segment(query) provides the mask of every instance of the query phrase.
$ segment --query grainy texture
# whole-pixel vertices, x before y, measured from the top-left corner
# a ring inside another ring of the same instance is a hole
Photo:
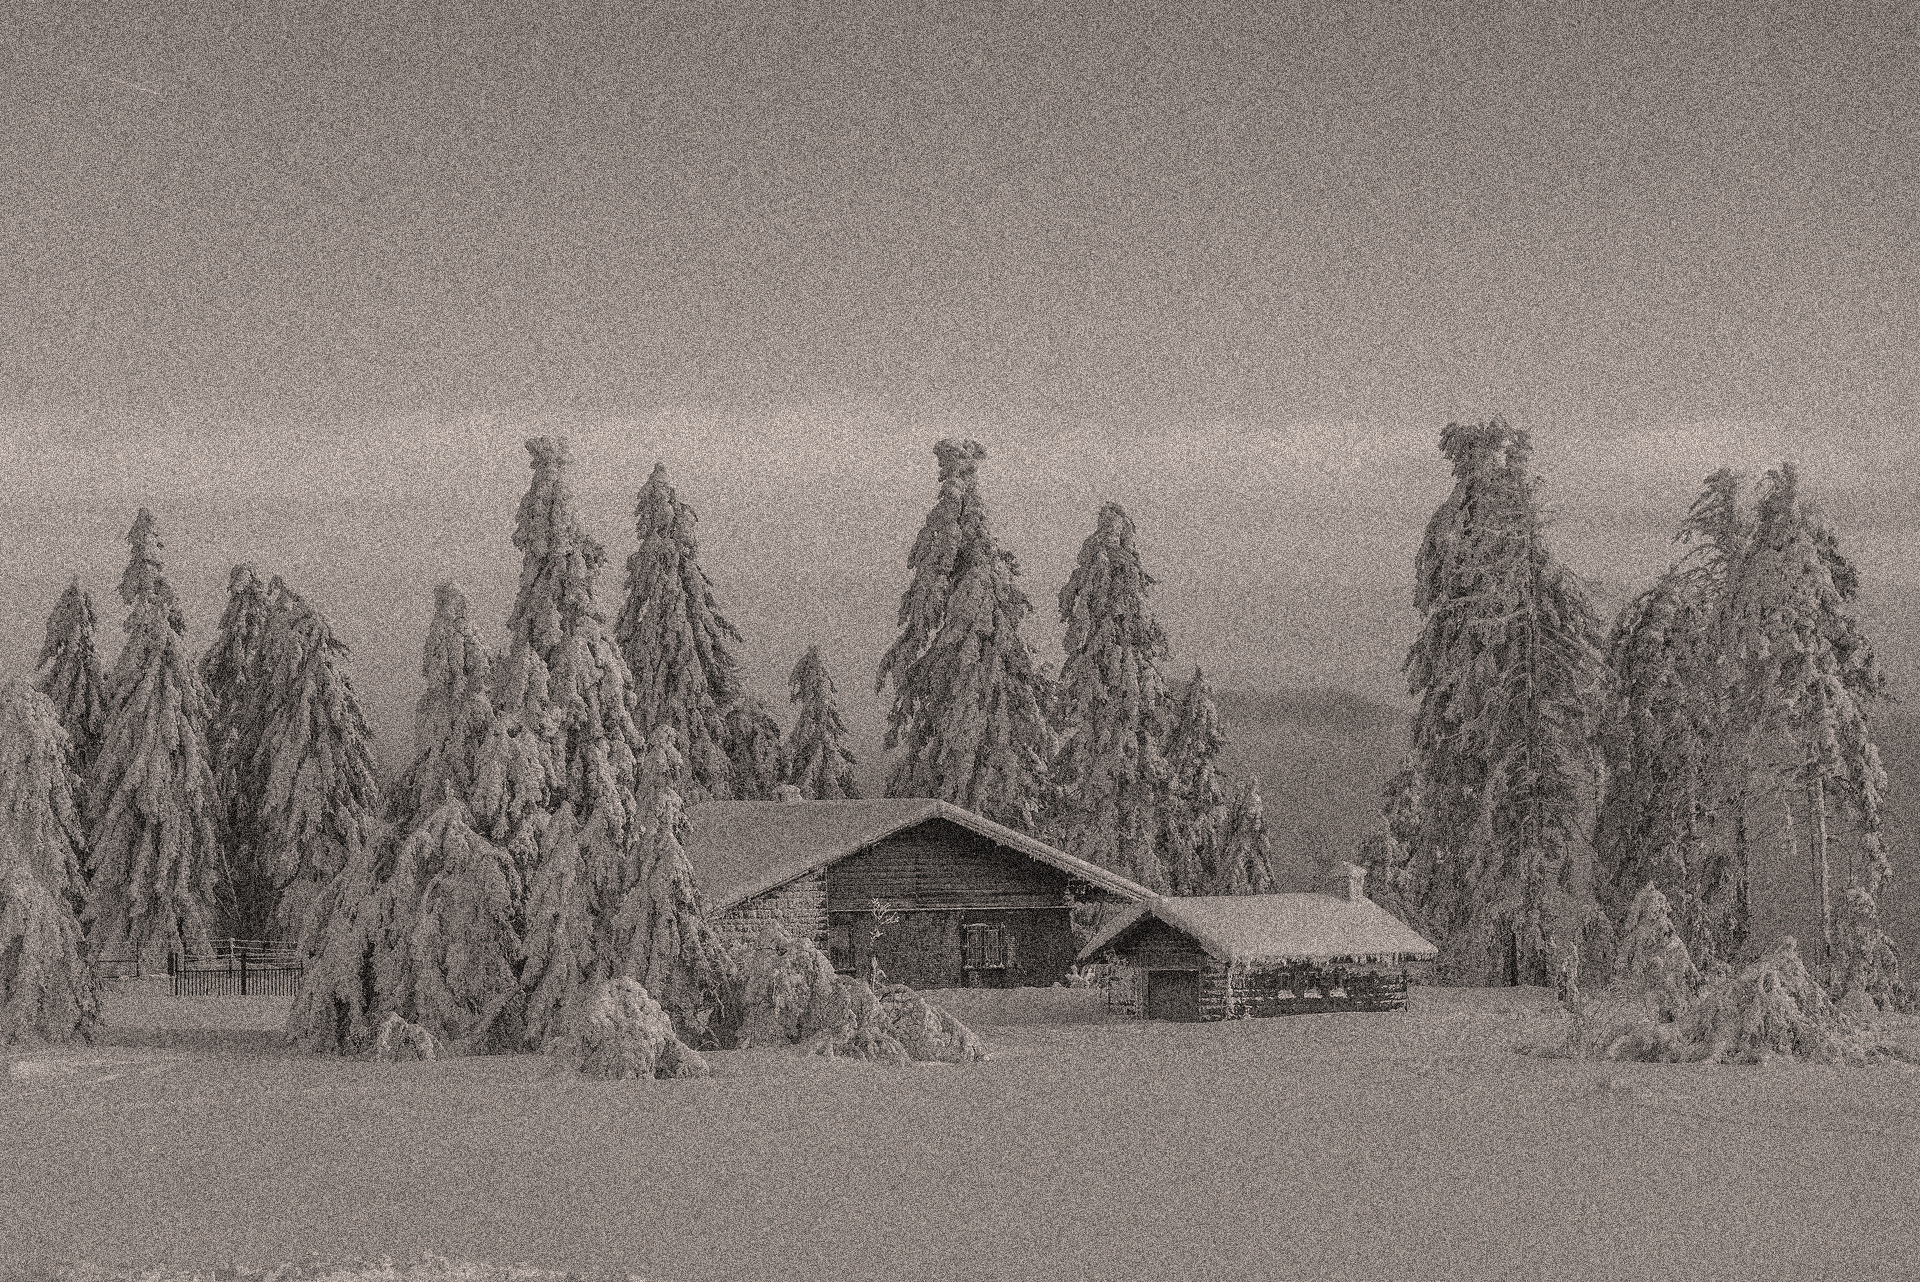
[[[1406,1017],[1328,1015],[1201,1025],[1018,1022],[1052,1000],[1031,990],[951,995],[1006,1014],[982,1023],[988,1061],[905,1069],[775,1051],[715,1052],[708,1080],[652,1083],[590,1082],[545,1056],[496,1057],[393,1066],[277,1053],[233,1038],[150,1049],[116,1045],[11,1058],[0,1082],[0,1118],[13,1160],[0,1170],[0,1261],[254,1266],[321,1257],[522,1261],[547,1269],[618,1269],[676,1282],[737,1282],[743,1233],[754,1234],[750,1276],[826,1282],[927,1276],[929,1232],[943,1273],[1083,1281],[1144,1277],[1190,1280],[1271,1276],[1274,1259],[1298,1276],[1341,1282],[1405,1279],[1894,1277],[1920,1250],[1909,1201],[1920,1167],[1920,1074],[1886,1067],[1593,1064],[1513,1055],[1513,1043],[1557,1041],[1568,1023],[1544,989],[1418,989]],[[1568,1201],[1534,1196],[1551,1171],[1582,1192]],[[1805,1213],[1809,1177],[1845,1216]],[[1742,1153],[1739,1163],[1678,1161],[1691,1151]],[[1131,1168],[1154,1178],[1114,1180],[1103,1173]]]

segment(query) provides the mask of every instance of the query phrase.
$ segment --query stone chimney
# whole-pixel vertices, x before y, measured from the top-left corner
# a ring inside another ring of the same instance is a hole
[[[1362,866],[1343,861],[1334,861],[1324,870],[1319,888],[1319,892],[1350,902],[1365,899],[1363,885],[1367,870]]]
[[[775,799],[782,803],[796,803],[804,800],[801,790],[798,786],[788,784],[778,785],[775,791]]]

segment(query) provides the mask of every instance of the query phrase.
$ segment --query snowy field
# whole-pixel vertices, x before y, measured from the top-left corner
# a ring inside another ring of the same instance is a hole
[[[1207,1026],[1103,1022],[1080,991],[943,994],[981,1030],[993,1058],[975,1066],[884,1067],[767,1051],[716,1053],[711,1080],[618,1084],[587,1081],[535,1057],[388,1066],[290,1056],[275,1045],[285,999],[166,999],[131,984],[108,1000],[112,1031],[92,1049],[10,1053],[0,1083],[0,1262],[256,1268],[311,1258],[446,1258],[578,1270],[628,1270],[647,1279],[989,1279],[1888,1278],[1920,1276],[1920,1073],[1909,1067],[1612,1065],[1518,1056],[1514,1043],[1554,1041],[1564,1020],[1542,989],[1418,990],[1407,1014],[1307,1016]]]

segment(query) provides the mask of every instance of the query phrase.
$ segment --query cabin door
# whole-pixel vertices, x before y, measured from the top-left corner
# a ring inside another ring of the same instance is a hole
[[[1188,970],[1176,971],[1148,971],[1147,1004],[1148,1019],[1195,1021],[1199,1020],[1199,972]]]

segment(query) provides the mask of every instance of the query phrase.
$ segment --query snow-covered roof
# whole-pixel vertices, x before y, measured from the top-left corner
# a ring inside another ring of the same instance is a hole
[[[930,819],[944,819],[1135,903],[1152,897],[1154,892],[1109,870],[1071,856],[1040,841],[950,803],[929,799],[871,799],[797,802],[741,801],[704,802],[686,810],[690,833],[684,845],[696,877],[712,911],[720,912],[839,860]]]
[[[1342,956],[1382,956],[1432,958],[1438,949],[1383,908],[1364,897],[1352,900],[1320,892],[1229,896],[1155,897],[1125,911],[1100,932],[1079,954],[1079,961],[1091,960],[1148,917],[1155,917],[1189,936],[1214,958],[1232,962],[1264,963]]]

